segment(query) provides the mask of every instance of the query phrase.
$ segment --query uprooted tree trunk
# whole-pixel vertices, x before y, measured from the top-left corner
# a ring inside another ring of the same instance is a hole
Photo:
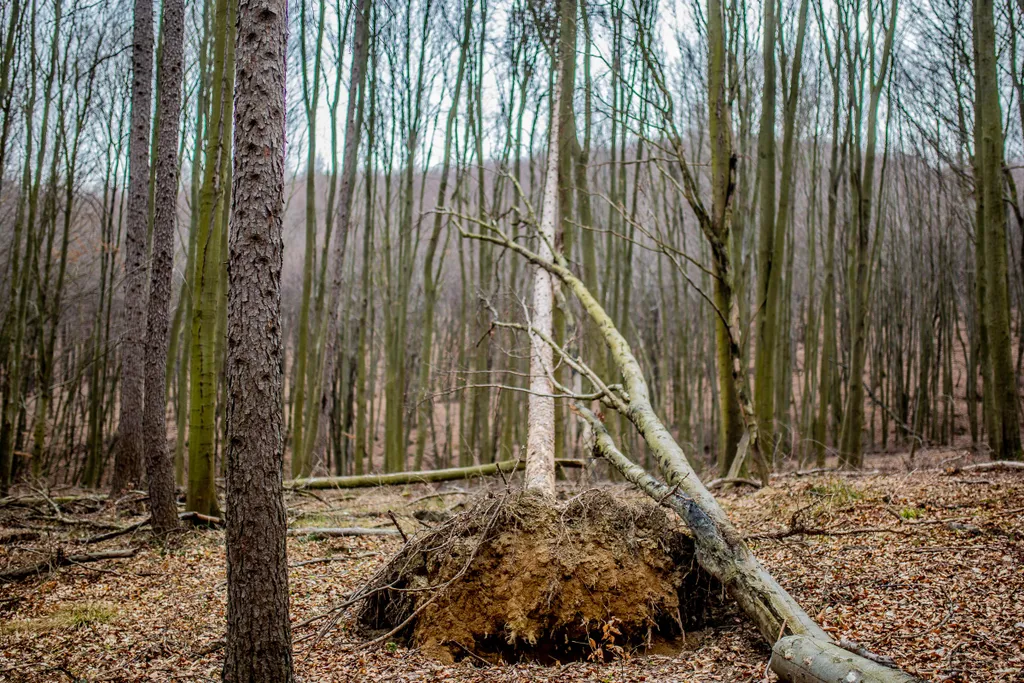
[[[509,249],[555,276],[574,294],[598,329],[622,378],[622,385],[606,383],[581,360],[573,357],[540,331],[529,330],[544,339],[561,359],[592,382],[602,402],[626,417],[644,439],[658,462],[664,484],[623,455],[600,420],[586,406],[587,400],[576,400],[576,410],[593,430],[596,450],[629,480],[653,498],[676,511],[694,534],[698,562],[726,588],[768,643],[774,645],[780,661],[791,662],[795,651],[786,636],[802,636],[824,652],[840,648],[761,565],[718,503],[699,478],[680,447],[652,407],[648,386],[632,349],[593,294],[572,271],[563,256],[556,252],[550,260],[510,239],[498,226],[455,214],[460,221],[472,221],[484,229],[483,233],[468,233],[459,221],[459,232],[466,238],[488,241]],[[782,666],[772,668],[787,681],[874,681],[888,683],[914,681],[913,677],[850,651],[842,663],[826,656],[810,658],[799,675]],[[559,390],[571,397],[570,391],[554,382]],[[837,678],[834,674],[842,668],[843,674]]]

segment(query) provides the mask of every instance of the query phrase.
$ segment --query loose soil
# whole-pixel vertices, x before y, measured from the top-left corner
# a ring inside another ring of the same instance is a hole
[[[536,662],[552,664],[577,660],[600,661],[628,657],[704,627],[710,608],[711,596],[717,594],[712,578],[696,564],[692,539],[654,502],[620,491],[594,489],[559,504],[528,493],[493,494],[469,504],[468,509],[406,545],[366,586],[370,593],[359,614],[363,625],[402,637],[404,643],[447,662],[470,657],[485,663]]]

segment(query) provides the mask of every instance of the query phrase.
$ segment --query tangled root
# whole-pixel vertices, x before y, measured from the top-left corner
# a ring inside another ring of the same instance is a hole
[[[693,541],[674,524],[664,510],[646,499],[636,500],[622,490],[592,490],[559,504],[526,491],[477,499],[462,513],[412,540],[365,586],[358,616],[362,624],[447,661],[468,656],[483,660],[550,662],[623,656],[649,646],[654,638],[668,639],[702,627],[707,617],[714,581],[695,563]]]

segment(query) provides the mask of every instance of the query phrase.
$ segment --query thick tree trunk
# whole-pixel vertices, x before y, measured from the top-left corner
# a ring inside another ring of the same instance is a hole
[[[148,224],[149,152],[151,120],[154,36],[153,35],[153,0],[135,0],[132,67],[133,71],[131,127],[129,150],[129,178],[125,259],[125,329],[122,345],[122,369],[118,443],[111,489],[115,495],[138,483],[141,475],[143,440],[144,386],[144,347],[146,332],[146,259]]]
[[[155,207],[150,288],[147,325],[144,431],[153,529],[158,534],[166,533],[178,525],[173,466],[167,443],[166,404],[166,361],[168,342],[168,312],[171,294],[178,183],[178,146],[183,70],[184,0],[164,0],[162,10],[164,40],[159,64],[160,100],[161,115],[157,129]]]
[[[282,235],[284,171],[287,5],[284,0],[241,0],[238,8],[234,182],[228,268],[229,281],[227,335],[227,521],[228,627],[223,680],[233,683],[287,683],[293,679],[289,614],[285,510],[282,497],[283,438],[281,301]]]
[[[833,644],[808,637],[793,635],[781,639],[774,645],[769,667],[783,680],[798,683],[836,683],[840,682],[863,683],[910,683],[917,679],[903,672],[858,655]]]

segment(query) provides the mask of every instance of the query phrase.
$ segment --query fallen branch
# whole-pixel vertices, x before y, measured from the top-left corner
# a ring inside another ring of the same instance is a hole
[[[206,515],[192,511],[187,511],[178,514],[180,521],[189,521],[197,525],[202,524],[217,528],[223,527],[224,523],[223,518]]]
[[[706,485],[707,489],[712,490],[727,485],[746,485],[758,489],[762,488],[762,483],[753,479],[738,477],[726,477],[724,478],[718,478],[711,481]]]
[[[128,526],[116,529],[107,533],[97,535],[86,539],[85,544],[94,544],[122,536],[134,532],[151,523],[151,518],[148,518]],[[183,521],[190,521],[196,524],[203,524],[215,527],[219,527],[223,526],[224,522],[222,518],[205,515],[192,511],[186,511],[178,514],[179,519]]]
[[[0,581],[11,582],[21,580],[30,576],[46,574],[60,567],[101,561],[111,559],[116,559],[132,557],[136,552],[136,548],[126,548],[85,554],[65,555],[63,550],[59,550],[56,554],[36,564],[0,573]]]
[[[38,495],[36,496],[12,496],[0,499],[0,507],[13,505],[17,506],[34,507],[40,505],[49,505],[54,503],[58,505],[62,505],[82,501],[88,501],[92,503],[103,504],[105,499],[92,495],[73,495],[52,497],[44,495]]]
[[[779,540],[796,536],[846,536],[879,533],[888,533],[907,536],[908,532],[889,527],[865,527],[849,529],[834,529],[810,527],[798,526],[771,532],[767,532],[745,535],[745,540]]]
[[[429,499],[448,496],[451,495],[469,495],[469,493],[462,489],[454,489],[447,491],[441,491],[420,496],[407,502],[406,505],[412,505]]]
[[[309,536],[332,537],[367,536],[398,536],[399,532],[395,529],[383,528],[350,527],[334,528],[302,527],[288,529],[287,536]]]
[[[797,471],[792,473],[795,477],[811,476],[819,474],[827,474],[853,477],[872,476],[881,474],[880,470],[853,470],[842,468],[812,468],[814,469]]]
[[[1024,471],[1024,462],[1006,461],[993,461],[991,462],[974,464],[951,468],[945,471],[945,475],[949,476],[964,472],[981,472],[1004,471],[1013,472]]]
[[[354,555],[345,555],[326,557],[312,558],[307,560],[296,562],[288,566],[291,568],[296,568],[316,564],[347,561],[381,555],[377,552],[367,552]]]
[[[9,544],[33,541],[40,539],[40,533],[34,529],[20,528],[0,531],[0,544]]]
[[[87,544],[93,544],[98,543],[132,533],[137,530],[150,523],[150,517],[136,523],[116,530],[90,537],[84,542]]]
[[[505,461],[476,466],[435,470],[349,476],[325,477],[318,477],[288,480],[284,482],[285,489],[304,489],[365,488],[390,485],[404,485],[420,483],[430,483],[466,479],[516,471],[525,467],[525,462],[521,460]],[[555,464],[567,468],[578,468],[584,466],[584,461],[572,459],[558,459]]]

